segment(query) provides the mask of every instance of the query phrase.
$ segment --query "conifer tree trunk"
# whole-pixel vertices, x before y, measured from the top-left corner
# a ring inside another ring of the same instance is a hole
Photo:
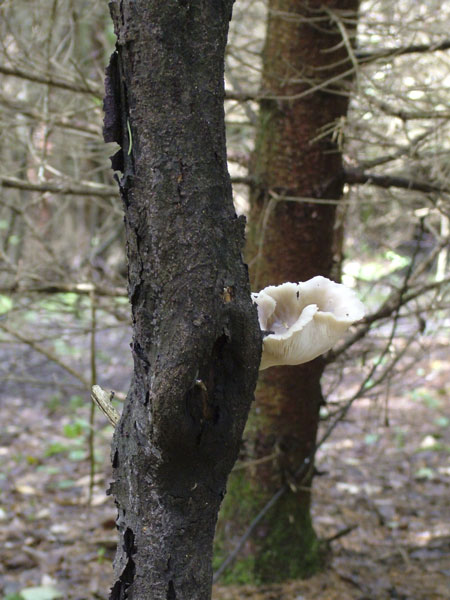
[[[252,290],[257,291],[266,286],[306,280],[317,275],[330,276],[333,264],[333,237],[336,207],[334,202],[317,203],[313,200],[338,201],[342,194],[342,157],[338,143],[339,121],[346,116],[350,91],[352,63],[347,44],[352,42],[357,16],[358,0],[269,0],[268,24],[263,59],[262,93],[267,97],[260,102],[260,116],[252,173],[258,183],[252,192],[248,253]],[[246,459],[268,459],[255,464],[244,476],[239,472],[225,509],[231,519],[236,517],[231,498],[245,479],[245,501],[241,500],[247,518],[253,517],[278,488],[287,482],[291,490],[281,498],[255,532],[243,560],[247,569],[253,569],[256,581],[275,581],[309,575],[319,567],[321,555],[310,517],[312,463],[308,476],[299,484],[292,475],[314,447],[318,427],[320,406],[323,401],[320,382],[324,364],[320,358],[304,365],[272,368],[261,372],[257,392],[257,400],[246,433]]]
[[[122,147],[113,159],[113,169],[121,171],[120,188],[124,206],[129,268],[129,295],[132,308],[134,373],[121,418],[115,430],[112,450],[114,479],[111,489],[118,507],[119,541],[115,564],[116,580],[109,598],[143,600],[207,600],[211,593],[211,552],[217,513],[225,491],[227,477],[235,460],[258,374],[261,342],[256,312],[251,302],[247,271],[240,255],[244,242],[244,224],[234,213],[226,161],[223,102],[223,64],[232,0],[113,0],[110,5],[118,43],[108,68],[105,103],[105,141],[117,141]]]

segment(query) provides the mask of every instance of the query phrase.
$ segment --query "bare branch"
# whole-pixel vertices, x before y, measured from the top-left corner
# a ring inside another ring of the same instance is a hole
[[[448,120],[450,117],[450,112],[448,111],[437,109],[427,110],[418,110],[410,111],[400,108],[395,108],[389,104],[377,98],[371,97],[369,101],[386,114],[404,121],[425,119],[429,120],[436,119],[443,119]]]
[[[325,360],[327,364],[333,362],[336,358],[361,339],[365,337],[374,322],[391,317],[394,314],[403,306],[412,300],[428,292],[450,283],[450,278],[445,279],[424,285],[401,296],[398,290],[391,294],[378,310],[364,317],[361,325],[353,335],[341,345],[327,354]]]
[[[48,294],[71,293],[82,295],[88,295],[93,293],[97,296],[108,297],[127,297],[127,289],[119,287],[110,288],[91,283],[74,283],[52,282],[46,282],[33,285],[22,286],[18,283],[12,286],[0,287],[0,293],[5,294],[12,294],[20,292],[22,294],[33,294],[31,293]]]
[[[87,390],[90,388],[90,383],[84,376],[72,367],[64,362],[55,354],[43,346],[27,336],[13,329],[2,323],[0,323],[0,329],[14,338],[27,345],[34,350],[38,352],[59,366],[83,384]]]
[[[6,188],[15,188],[29,191],[48,192],[66,195],[89,196],[96,196],[105,197],[118,196],[118,191],[116,187],[102,184],[93,183],[87,183],[83,186],[79,186],[65,183],[35,183],[28,181],[22,180],[12,177],[6,177],[0,177],[0,186]]]
[[[347,168],[344,173],[345,183],[352,185],[370,184],[378,187],[387,188],[393,187],[398,188],[428,193],[438,192],[443,193],[450,193],[450,189],[445,187],[396,175],[380,175],[366,172],[357,168]]]
[[[250,176],[235,176],[230,178],[232,184],[243,184],[249,186],[254,185],[255,183],[255,178]]]
[[[225,94],[225,100],[234,100],[239,102],[256,101],[263,99],[264,95],[257,92],[242,92],[234,90],[227,90]]]
[[[389,60],[412,53],[422,53],[442,51],[450,49],[450,40],[445,40],[441,42],[433,44],[417,44],[404,47],[388,48],[375,52],[361,50],[353,52],[358,64],[353,66],[362,65],[383,59]],[[240,102],[255,101],[259,101],[263,99],[297,99],[315,91],[316,88],[304,92],[300,95],[294,95],[286,98],[269,94],[263,94],[259,92],[249,92],[233,90],[226,91],[226,100],[234,100]],[[439,114],[434,113],[429,116],[419,116],[405,112],[401,117],[402,111],[398,111],[397,115],[392,115],[404,119],[429,118],[440,118]],[[330,82],[326,82],[320,86],[322,88]],[[343,75],[348,75],[348,72]]]
[[[56,78],[50,75],[44,75],[34,72],[21,69],[17,67],[11,68],[0,63],[0,73],[6,75],[23,79],[37,83],[51,86],[79,93],[88,94],[100,99],[103,98],[103,90],[101,86],[92,81],[88,81],[81,83]]]
[[[418,44],[402,47],[381,49],[375,52],[360,50],[356,52],[356,56],[360,64],[376,61],[382,59],[390,59],[409,54],[416,53],[423,53],[440,51],[444,51],[450,49],[450,40],[447,39],[439,43],[429,44]]]
[[[120,415],[113,405],[112,405],[111,401],[114,396],[114,392],[107,392],[98,385],[93,385],[91,391],[91,398],[93,402],[97,405],[107,418],[114,428],[120,420]]]
[[[51,125],[87,134],[98,139],[101,135],[101,126],[88,122],[82,122],[71,118],[67,116],[61,116],[51,115]],[[22,101],[16,98],[9,98],[7,95],[0,93],[0,103],[7,108],[16,114],[18,113],[30,119],[40,122],[44,122],[46,118],[42,113],[34,108],[27,102]]]

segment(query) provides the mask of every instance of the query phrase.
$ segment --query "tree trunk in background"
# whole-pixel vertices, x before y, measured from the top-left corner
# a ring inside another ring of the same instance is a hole
[[[110,60],[105,101],[105,141],[118,141],[122,148],[113,159],[113,167],[122,171],[120,186],[124,205],[129,267],[129,295],[132,307],[134,374],[121,419],[115,431],[112,450],[114,473],[112,489],[119,511],[117,524],[120,538],[115,563],[116,579],[110,599],[194,600],[210,598],[212,544],[218,508],[225,492],[227,476],[235,460],[257,379],[261,342],[256,310],[251,304],[248,277],[241,255],[244,239],[244,223],[235,215],[226,163],[223,103],[223,63],[232,0],[198,0],[171,2],[164,0],[117,0],[110,3],[117,39],[117,51]]]
[[[333,264],[333,240],[336,204],[308,202],[304,199],[338,200],[342,194],[342,157],[334,132],[347,113],[352,64],[345,34],[353,41],[357,15],[357,0],[300,1],[296,0],[270,0],[267,35],[263,58],[262,94],[278,98],[262,100],[253,169],[257,184],[252,192],[248,254],[251,276],[252,290],[257,291],[268,285],[306,280],[317,275],[331,276]],[[320,406],[323,402],[320,383],[324,362],[319,358],[305,365],[271,368],[262,372],[259,380],[256,405],[247,428],[245,459],[252,460],[274,455],[272,459],[253,466],[240,479],[246,481],[240,502],[240,511],[251,519],[278,488],[287,481],[291,488],[278,502],[255,532],[242,564],[253,570],[257,581],[274,581],[310,575],[320,566],[321,555],[310,517],[312,466],[308,476],[302,482],[294,482],[292,475],[314,448],[318,426]],[[232,499],[243,482],[235,481],[225,511],[233,517]],[[284,198],[299,198],[295,202]]]

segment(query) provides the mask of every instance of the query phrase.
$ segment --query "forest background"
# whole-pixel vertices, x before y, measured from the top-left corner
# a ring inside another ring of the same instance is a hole
[[[365,321],[331,354],[321,383],[327,404],[322,407],[319,440],[327,436],[317,451],[312,511],[315,530],[331,552],[325,572],[307,581],[256,587],[246,561],[222,574],[215,591],[216,597],[290,597],[353,598],[445,598],[450,532],[445,514],[449,480],[448,329],[449,159],[449,2],[382,1],[362,2],[358,18],[347,115],[321,126],[311,144],[329,137],[343,154],[345,174],[344,194],[338,209],[335,261],[342,273],[342,281],[355,289],[369,310]],[[112,429],[88,401],[93,383],[116,390],[117,406],[127,389],[132,368],[122,208],[107,158],[114,151],[102,142],[103,73],[115,40],[104,2],[43,1],[1,3],[0,114],[1,123],[0,276],[1,427],[0,432],[1,473],[0,534],[2,543],[1,592],[4,598],[81,597],[106,598],[114,538],[114,507],[105,495],[110,470],[108,450]],[[238,214],[248,214],[259,102],[267,4],[243,0],[235,5],[226,61],[226,111],[229,164]],[[217,551],[216,568],[240,542],[256,511],[238,532],[234,528]],[[279,192],[273,190],[272,203],[261,216],[262,233]],[[237,472],[252,468],[243,461],[236,466]],[[258,252],[246,258],[251,266],[258,260]],[[231,529],[222,519],[222,532]]]

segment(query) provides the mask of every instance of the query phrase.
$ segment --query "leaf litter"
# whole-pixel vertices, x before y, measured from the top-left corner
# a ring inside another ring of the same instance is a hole
[[[342,422],[317,456],[318,469],[323,475],[315,478],[312,508],[316,530],[321,538],[329,539],[347,527],[350,532],[330,542],[331,550],[328,568],[307,580],[274,585],[214,586],[213,600],[385,600],[444,600],[450,598],[450,493],[449,383],[446,379],[450,364],[447,356],[432,356],[419,364],[422,373],[433,371],[434,377],[409,394],[392,390],[389,402],[389,427],[385,426],[384,408],[372,399],[361,399],[355,403],[346,421]],[[15,600],[60,597],[75,600],[107,599],[113,579],[112,568],[116,539],[114,520],[116,513],[113,501],[106,493],[111,477],[109,446],[112,431],[101,414],[96,416],[96,452],[98,461],[92,505],[88,506],[89,476],[84,428],[77,425],[87,419],[89,400],[66,403],[63,394],[57,403],[42,390],[29,389],[16,396],[9,391],[0,397],[0,590],[3,600]]]

